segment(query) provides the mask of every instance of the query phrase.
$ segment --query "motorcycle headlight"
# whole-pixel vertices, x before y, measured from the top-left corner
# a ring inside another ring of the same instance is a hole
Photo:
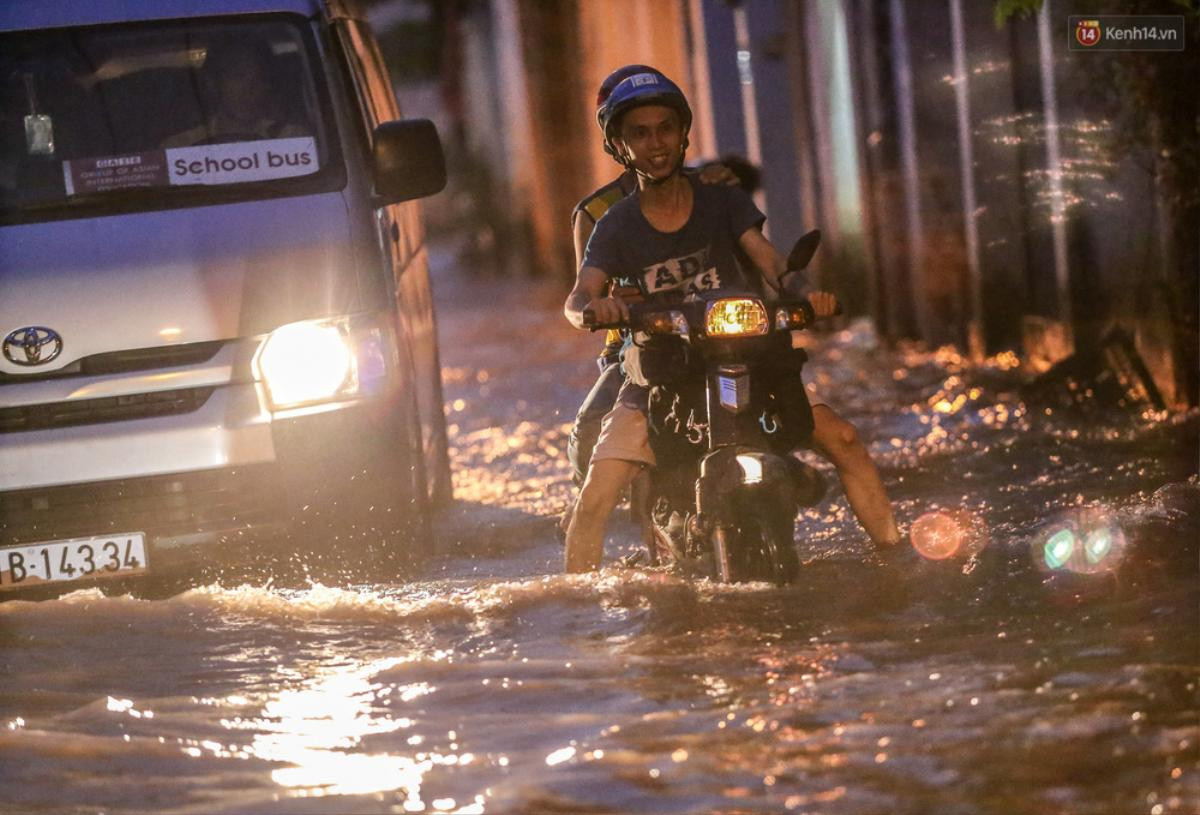
[[[280,409],[355,397],[369,390],[386,376],[385,350],[382,331],[375,325],[355,325],[348,317],[292,323],[280,327],[269,334],[257,352],[254,362],[255,371],[265,385],[272,407]]]
[[[770,329],[766,310],[761,301],[754,298],[727,298],[713,301],[707,307],[705,319],[705,332],[710,336],[727,337],[764,335]]]

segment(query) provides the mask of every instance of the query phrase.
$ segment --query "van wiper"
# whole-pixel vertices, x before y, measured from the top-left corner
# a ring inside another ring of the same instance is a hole
[[[279,189],[280,185],[287,182],[309,180],[314,176],[303,176],[292,178],[233,182],[221,184],[188,183],[143,187],[131,187],[112,190],[76,193],[72,196],[11,206],[0,203],[0,223],[21,222],[31,216],[72,212],[78,209],[96,208],[102,211],[109,209],[119,210],[148,203],[170,208],[195,204],[195,195],[199,190],[213,199],[208,203],[219,203],[250,199]]]
[[[161,194],[162,187],[140,187],[115,190],[80,193],[66,197],[47,200],[21,206],[17,212],[37,212],[62,208],[70,208],[101,203],[121,203],[139,200],[147,197]]]
[[[73,208],[94,205],[117,205],[170,196],[172,191],[183,189],[193,190],[198,188],[219,189],[216,185],[194,184],[173,184],[168,186],[132,187],[113,190],[78,193],[67,197],[48,200],[24,205],[9,211],[5,214],[16,214],[28,212],[40,212],[63,208]]]

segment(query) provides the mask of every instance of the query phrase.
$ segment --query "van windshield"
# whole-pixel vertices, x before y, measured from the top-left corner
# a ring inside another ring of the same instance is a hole
[[[147,207],[173,205],[201,191],[272,193],[309,187],[333,161],[323,113],[327,108],[312,39],[302,18],[285,16],[239,21],[229,18],[0,34],[0,211],[7,219],[84,205],[134,200]]]

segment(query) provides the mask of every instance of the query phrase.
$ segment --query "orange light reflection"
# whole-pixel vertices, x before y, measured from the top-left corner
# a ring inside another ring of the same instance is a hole
[[[988,540],[986,523],[978,516],[966,510],[938,510],[925,513],[914,522],[910,529],[910,539],[914,548],[921,556],[931,560],[942,560],[958,556],[971,557],[986,547]]]

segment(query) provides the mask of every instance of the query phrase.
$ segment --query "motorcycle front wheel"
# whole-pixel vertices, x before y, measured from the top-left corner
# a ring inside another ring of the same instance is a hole
[[[762,501],[753,501],[743,509],[738,556],[742,562],[736,570],[744,574],[743,580],[754,580],[770,582],[779,588],[794,583],[798,576],[800,565],[794,542],[794,517],[777,506],[764,505]]]

